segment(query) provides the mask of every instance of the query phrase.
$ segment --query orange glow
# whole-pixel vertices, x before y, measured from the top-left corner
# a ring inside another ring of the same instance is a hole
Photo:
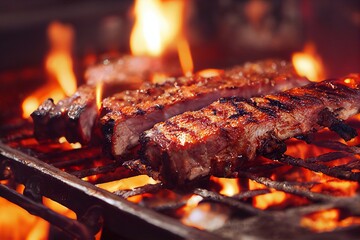
[[[286,193],[272,189],[270,189],[271,192],[267,194],[261,195],[254,197],[253,202],[254,207],[261,209],[266,209],[272,206],[278,205],[282,203],[286,200],[288,195]],[[255,182],[256,181],[249,180],[249,189],[252,190],[261,189],[265,189],[266,187],[265,185]]]
[[[219,228],[223,226],[228,219],[230,214],[229,209],[221,205],[204,202],[185,212],[184,213],[181,218],[180,221],[185,224],[199,229],[214,230]]]
[[[160,56],[164,51],[167,48],[178,38],[182,28],[182,18],[184,7],[184,1],[172,1],[150,0],[136,0],[134,9],[135,15],[135,23],[130,38],[130,47],[133,54],[137,55]]]
[[[357,182],[348,181],[342,180],[334,180],[332,181],[327,181],[321,184],[315,185],[311,190],[315,192],[331,192],[333,196],[334,195],[339,196],[354,196],[356,193],[359,186]]]
[[[330,210],[326,210],[313,213],[303,217],[300,222],[301,226],[308,228],[315,232],[320,232],[331,231],[337,228],[349,226],[354,225],[360,225],[360,217],[349,217],[342,219],[340,219],[340,211],[337,209],[328,209]]]
[[[96,186],[111,192],[113,192],[119,190],[125,190],[132,189],[143,186],[149,184],[156,184],[157,182],[152,178],[146,175],[138,175],[140,176],[136,176],[119,180],[105,183],[99,184]]]
[[[103,82],[98,82],[96,88],[96,102],[97,108],[98,110],[102,107],[101,106],[103,91]]]
[[[22,113],[23,118],[28,118],[33,111],[46,99],[50,97],[56,102],[65,97],[64,93],[63,92],[58,86],[58,84],[54,83],[47,83],[40,88],[35,91],[23,101],[22,105],[23,115]]]
[[[14,240],[31,239],[37,239],[44,240],[48,238],[49,223],[44,220],[31,214],[25,210],[18,206],[10,202],[5,199],[0,197],[0,233],[1,239],[10,239]],[[24,189],[24,185],[18,185],[17,192],[22,193]]]
[[[309,80],[317,82],[325,79],[325,68],[323,62],[321,58],[318,54],[317,52],[314,44],[310,42],[308,42],[305,46],[302,52],[297,52],[293,54],[292,59],[293,64],[296,70],[299,75],[307,77]]]
[[[143,199],[143,195],[136,195],[134,196],[128,197],[127,200],[134,203],[138,203]]]
[[[238,179],[225,178],[221,178],[213,177],[212,175],[211,180],[215,182],[216,182],[222,186],[222,188],[219,193],[226,196],[232,196],[239,193],[240,191],[238,183]]]
[[[77,87],[75,75],[73,71],[73,61],[71,56],[74,34],[73,30],[71,26],[62,24],[58,22],[54,22],[49,25],[48,30],[48,36],[50,41],[51,49],[47,57],[45,64],[46,69],[50,76],[55,78],[57,80],[65,94],[69,96],[75,92]]]
[[[178,43],[178,51],[180,62],[184,76],[191,76],[193,73],[193,62],[191,54],[190,47],[188,41],[184,38],[182,38]]]
[[[23,118],[28,118],[33,111],[47,98],[52,98],[56,102],[68,95],[73,94],[76,90],[76,79],[73,70],[73,61],[71,56],[73,40],[73,35],[74,35],[72,27],[56,22],[52,22],[48,28],[48,36],[50,43],[51,49],[46,58],[45,65],[45,69],[49,76],[46,83],[25,99],[22,104],[23,114]]]
[[[348,77],[343,80],[346,85],[351,88],[356,88],[357,86],[357,81],[353,78],[351,77],[353,76],[350,76]]]
[[[169,76],[167,74],[163,73],[155,73],[153,74],[151,79],[152,83],[162,84],[163,83],[167,80]]]
[[[82,146],[79,142],[73,143],[68,143],[65,137],[60,137],[58,141],[60,142],[58,143],[64,144],[68,144],[69,148],[68,146],[68,149],[78,149],[82,147]],[[66,148],[67,148],[67,146],[63,146]]]
[[[282,203],[286,200],[287,196],[286,193],[279,191],[273,191],[270,193],[258,196],[257,195],[254,199],[254,206],[257,208],[262,209],[266,209],[272,206],[278,205]]]
[[[205,69],[203,70],[202,70],[198,72],[197,71],[197,75],[202,76],[200,77],[208,78],[212,77],[221,76],[224,72],[223,70],[219,69]]]

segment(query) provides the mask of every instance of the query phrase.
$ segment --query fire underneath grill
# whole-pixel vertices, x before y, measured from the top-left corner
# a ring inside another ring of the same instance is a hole
[[[325,130],[301,140],[290,139],[287,143],[287,151],[284,155],[271,159],[260,157],[250,165],[243,168],[235,182],[240,191],[232,196],[221,192],[220,179],[214,177],[200,185],[179,190],[165,189],[161,183],[149,184],[139,187],[122,190],[105,190],[99,187],[103,184],[131,177],[135,174],[124,168],[120,163],[103,156],[101,147],[85,147],[74,149],[67,143],[57,143],[51,142],[39,144],[32,136],[32,123],[25,120],[15,119],[1,126],[1,178],[0,195],[30,212],[46,220],[72,238],[90,239],[102,228],[102,239],[114,237],[128,239],[222,239],[242,239],[247,236],[256,239],[303,239],[326,238],[337,239],[341,237],[356,239],[360,232],[360,201],[359,186],[360,176],[359,145],[360,141],[358,137],[347,143],[342,142],[333,132]],[[73,210],[77,216],[77,220],[71,219],[55,212],[42,204],[42,196],[47,197]],[[360,130],[360,118],[356,116],[348,121],[348,125]],[[26,185],[22,195],[13,189],[18,183]],[[277,203],[267,203],[266,196],[274,196]],[[197,199],[196,204],[192,206],[192,199]]]

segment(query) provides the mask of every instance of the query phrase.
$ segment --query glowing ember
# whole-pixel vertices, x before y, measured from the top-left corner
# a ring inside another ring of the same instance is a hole
[[[292,59],[293,64],[296,70],[299,75],[307,77],[309,80],[314,81],[319,81],[324,80],[325,76],[325,70],[321,57],[317,54],[315,46],[311,43],[307,43],[304,48],[302,52],[297,52],[293,54]]]
[[[224,71],[219,69],[206,69],[202,70],[196,73],[200,76],[206,78],[214,77],[222,75]]]
[[[318,232],[331,231],[337,228],[349,226],[354,225],[360,225],[360,217],[349,217],[341,219],[340,218],[340,211],[337,209],[328,209],[330,210],[321,211],[314,213],[308,215],[303,217],[300,222],[301,226],[308,228],[315,232]]]
[[[286,193],[272,189],[270,189],[271,192],[267,194],[261,195],[254,197],[253,202],[254,207],[261,209],[266,209],[272,206],[275,206],[280,204],[284,202],[288,197]],[[260,189],[264,189],[267,187],[263,185],[251,180],[249,180],[249,189],[252,190]]]
[[[184,1],[172,1],[150,0],[137,0],[135,4],[135,24],[130,37],[130,47],[133,54],[138,55],[159,56],[165,49],[169,47],[171,43],[174,43],[178,36],[182,27],[182,17],[184,6]]]
[[[73,31],[71,27],[57,22],[52,22],[48,28],[48,37],[50,42],[51,48],[45,62],[45,67],[49,77],[43,86],[35,91],[23,101],[22,105],[23,113],[23,118],[28,118],[33,111],[47,98],[51,98],[56,102],[65,97],[65,95],[70,95],[76,91],[76,79],[73,70],[73,63],[71,55],[73,39]]]
[[[331,180],[325,182],[321,184],[315,185],[311,190],[315,192],[319,192],[323,193],[328,192],[332,193],[332,195],[341,196],[354,196],[356,193],[359,187],[358,183],[356,182],[347,181],[343,180]]]
[[[152,178],[146,175],[138,175],[140,176],[136,176],[119,180],[105,183],[99,184],[97,186],[106,190],[110,192],[113,192],[119,190],[123,190],[132,189],[143,186],[149,184],[156,184],[157,182]]]
[[[65,137],[60,137],[58,141],[59,141],[59,143],[63,144],[67,144],[71,147],[68,148],[77,149],[78,149],[82,147],[82,146],[79,142],[73,143],[68,143]]]
[[[229,209],[221,205],[209,203],[201,203],[195,208],[190,211],[186,212],[182,218],[181,217],[181,222],[189,226],[192,226],[200,229],[213,230],[217,229],[223,226],[229,217]]]
[[[184,76],[191,76],[193,72],[193,63],[190,48],[188,41],[183,38],[178,42],[178,52],[180,61]]]
[[[196,207],[199,203],[199,202],[203,200],[204,199],[200,196],[196,195],[192,195],[188,200],[186,206],[190,208],[192,208]]]
[[[221,178],[213,177],[212,175],[211,180],[218,183],[222,186],[222,188],[219,193],[226,196],[232,196],[239,193],[240,191],[238,183],[238,179],[225,178]]]

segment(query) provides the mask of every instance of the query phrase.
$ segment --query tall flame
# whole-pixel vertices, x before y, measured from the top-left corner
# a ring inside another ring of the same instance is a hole
[[[98,84],[97,82],[96,89],[96,101],[97,109],[99,110],[101,108],[101,104],[103,95],[103,82],[99,82]]]
[[[323,62],[321,58],[318,54],[316,50],[316,48],[314,44],[310,42],[308,42],[305,46],[302,52],[297,52],[293,54],[292,59],[293,64],[296,70],[299,75],[307,77],[309,80],[318,82],[319,81],[324,80],[325,76],[325,68]]]
[[[184,6],[184,1],[172,1],[150,0],[136,0],[135,7],[135,24],[130,37],[130,47],[133,54],[137,55],[160,56],[166,48],[170,46],[178,37],[182,26],[182,17]]]
[[[191,76],[193,72],[193,63],[190,48],[188,41],[184,38],[183,38],[179,40],[178,45],[178,51],[180,62],[183,72],[184,76]]]
[[[50,43],[51,49],[45,60],[45,67],[48,74],[49,78],[45,84],[34,92],[24,100],[22,105],[24,118],[28,118],[32,112],[36,109],[41,102],[50,97],[56,102],[67,95],[73,94],[76,90],[76,78],[73,69],[73,61],[71,56],[74,34],[74,32],[71,26],[65,25],[58,22],[52,22],[48,28],[48,38]]]
[[[58,22],[54,22],[49,25],[48,30],[48,37],[50,41],[51,49],[47,57],[45,65],[48,73],[56,79],[60,85],[65,94],[69,95],[73,94],[76,90],[76,79],[75,75],[73,71],[73,63],[71,54],[72,50],[74,32],[71,26],[62,24]]]

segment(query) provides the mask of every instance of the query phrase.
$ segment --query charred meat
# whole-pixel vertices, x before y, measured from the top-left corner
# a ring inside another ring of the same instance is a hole
[[[282,91],[297,86],[306,85],[308,81],[298,76],[290,63],[283,61],[266,60],[254,63],[247,63],[242,66],[235,67],[216,76],[206,78],[199,75],[188,78],[183,77],[160,85],[155,85],[135,91],[124,92],[104,100],[103,102],[101,123],[103,131],[108,143],[112,145],[112,153],[116,156],[120,156],[126,153],[128,149],[138,144],[139,136],[142,132],[149,129],[159,122],[165,121],[171,117],[187,111],[197,110],[202,108],[222,97],[239,96],[246,98],[253,96],[257,96],[268,93]]]
[[[223,98],[200,110],[181,114],[161,123],[156,124],[153,128],[141,134],[141,155],[142,167],[153,176],[171,185],[180,185],[195,179],[210,175],[214,175],[222,177],[229,177],[236,176],[236,172],[244,161],[254,159],[257,155],[268,154],[276,149],[279,144],[287,139],[312,132],[322,128],[327,127],[340,133],[347,141],[356,135],[356,131],[344,127],[343,120],[360,112],[360,74],[354,74],[343,78],[328,80],[322,82],[309,84],[303,87],[295,88],[273,95],[268,95],[264,97],[255,97],[247,99],[240,97]]]
[[[55,104],[52,99],[46,99],[31,115],[34,122],[34,134],[37,140],[41,141],[45,140],[54,139],[64,136],[70,142],[78,142],[85,143],[90,141],[92,131],[98,112],[96,104],[95,87],[90,85],[81,85],[72,96],[64,98]]]
[[[102,62],[88,68],[85,73],[86,84],[79,87],[77,91],[71,96],[65,98],[55,104],[52,99],[48,99],[41,104],[35,112],[31,115],[34,121],[34,135],[39,141],[53,139],[57,139],[62,136],[66,137],[68,142],[74,142],[87,143],[91,140],[93,132],[93,128],[98,118],[96,106],[95,92],[96,86],[99,82],[103,82],[103,95],[108,96],[125,89],[137,89],[145,82],[149,81],[153,72],[160,72],[164,67],[160,61],[150,57],[124,56],[123,57],[114,59],[105,58]],[[172,69],[174,75],[176,70]]]

